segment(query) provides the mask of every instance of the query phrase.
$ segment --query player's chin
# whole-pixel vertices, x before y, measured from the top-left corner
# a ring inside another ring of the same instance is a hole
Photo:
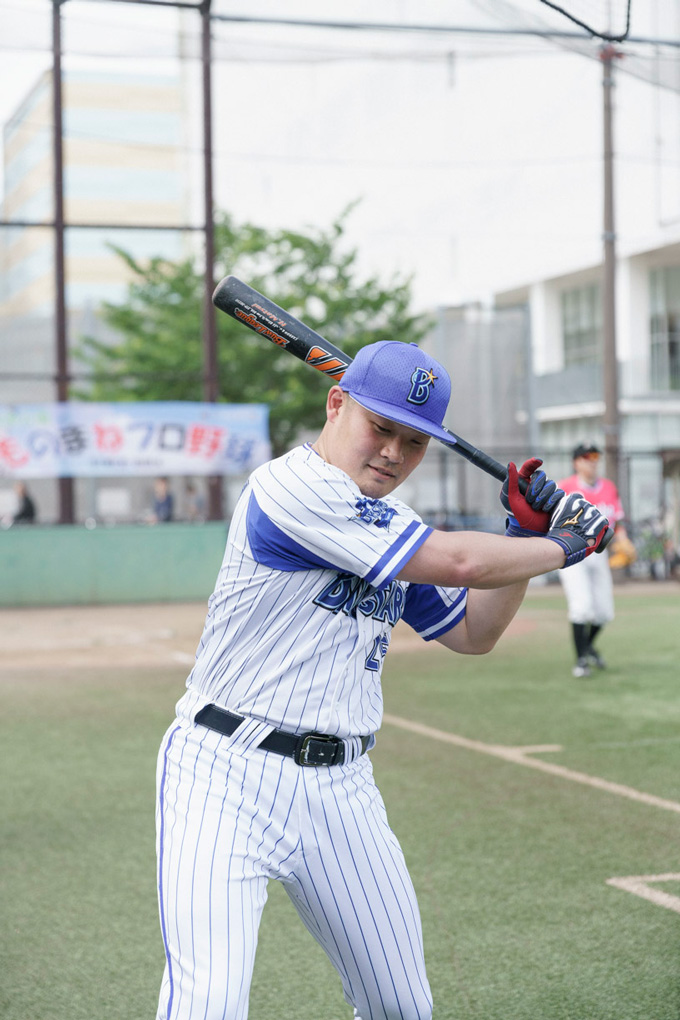
[[[372,498],[379,498],[388,494],[396,488],[399,483],[399,479],[392,475],[385,474],[370,467],[361,488],[364,494]]]

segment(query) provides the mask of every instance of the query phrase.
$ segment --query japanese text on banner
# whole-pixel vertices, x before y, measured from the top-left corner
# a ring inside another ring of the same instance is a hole
[[[263,404],[213,404],[193,402],[91,403],[68,403],[0,405],[0,477],[20,478],[167,475],[236,475],[246,473],[271,457],[268,433],[268,407]]]

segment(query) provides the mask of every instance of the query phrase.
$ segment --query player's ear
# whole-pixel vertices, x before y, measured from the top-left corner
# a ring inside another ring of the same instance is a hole
[[[327,417],[329,421],[335,421],[347,397],[346,393],[338,386],[334,384],[329,391],[327,399]]]

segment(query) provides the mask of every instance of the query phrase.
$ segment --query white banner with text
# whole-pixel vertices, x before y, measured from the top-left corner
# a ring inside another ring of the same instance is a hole
[[[79,402],[12,405],[0,405],[0,476],[18,479],[57,477],[146,476],[153,475],[236,475],[248,472],[271,457],[268,429],[268,406],[263,404],[226,404],[176,401],[172,402],[101,403]]]

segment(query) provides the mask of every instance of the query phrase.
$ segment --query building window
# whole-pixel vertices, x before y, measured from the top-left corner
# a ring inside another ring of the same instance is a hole
[[[680,389],[680,267],[665,267],[652,270],[650,276],[650,381],[651,389],[664,391]]]
[[[589,286],[581,287],[562,292],[561,298],[563,351],[565,367],[581,364],[597,364],[601,362],[602,328],[601,294],[599,285],[595,284]]]

